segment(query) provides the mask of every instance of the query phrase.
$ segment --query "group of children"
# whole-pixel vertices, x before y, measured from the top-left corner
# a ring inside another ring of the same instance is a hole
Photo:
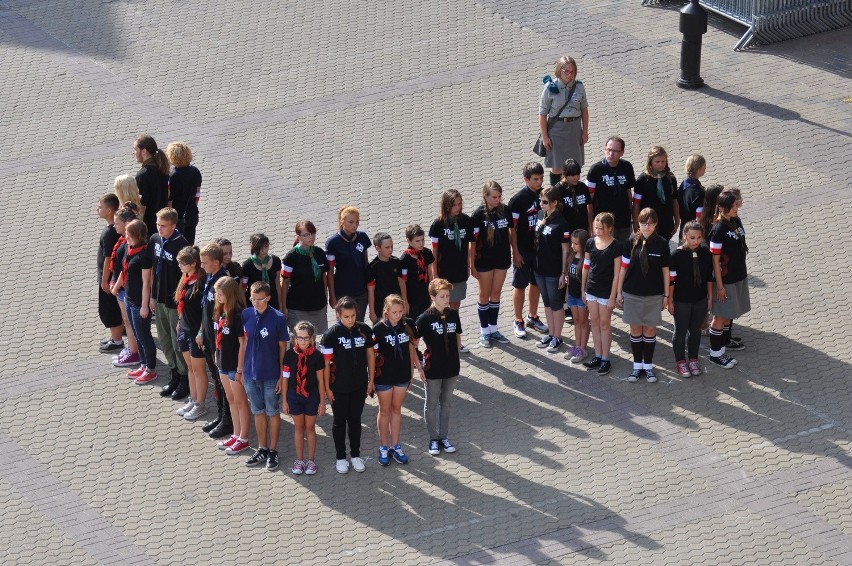
[[[509,341],[498,329],[500,293],[512,265],[513,332],[523,338],[530,327],[543,334],[537,345],[552,354],[562,350],[564,321],[574,321],[575,343],[564,357],[602,375],[610,372],[611,318],[614,307],[623,307],[635,363],[627,381],[657,381],[652,361],[662,309],[674,315],[676,371],[683,377],[699,374],[698,347],[708,311],[712,310],[710,361],[727,369],[737,364],[725,351],[745,347],[731,335],[731,321],[748,311],[745,234],[737,213],[743,199],[737,189],[703,188],[704,160],[695,154],[686,161],[686,180],[678,186],[661,147],[651,148],[644,172],[635,178],[631,164],[623,159],[624,141],[614,136],[607,140],[604,160],[591,166],[586,183],[580,181],[580,166],[569,158],[557,183],[544,189],[542,164],[531,161],[522,168],[523,186],[504,205],[502,187],[494,180],[483,184],[480,203],[469,217],[463,210],[463,196],[455,189],[445,191],[427,235],[417,224],[406,227],[407,248],[397,258],[390,234],[361,232],[359,209],[347,205],[338,210],[338,231],[325,241],[325,250],[316,245],[317,226],[305,219],[296,223],[294,245],[282,258],[270,253],[271,242],[262,232],[250,236],[250,259],[235,264],[231,242],[223,238],[199,248],[193,245],[202,176],[190,165],[191,149],[180,141],[170,144],[164,155],[150,136],[139,136],[133,150],[143,167],[137,175],[116,178],[115,191],[99,199],[98,213],[107,223],[98,248],[99,313],[111,336],[101,342],[101,351],[121,350],[113,359],[138,385],[158,378],[151,322],[155,318],[160,346],[170,369],[170,378],[159,394],[185,403],[176,413],[191,422],[207,414],[208,371],[213,380],[218,412],[203,428],[229,456],[247,451],[252,414],[259,446],[245,464],[277,470],[280,412],[290,415],[294,422],[295,474],[316,474],[316,420],[331,404],[337,472],[366,469],[360,450],[361,420],[367,396],[378,396],[379,464],[409,461],[400,442],[401,408],[415,371],[425,383],[424,415],[430,455],[457,450],[448,437],[451,400],[460,371],[459,354],[470,350],[462,343],[459,310],[471,274],[478,280],[479,345],[486,348]],[[682,245],[672,252],[669,239],[682,233]],[[595,356],[587,360],[588,336],[592,335]],[[328,306],[334,310],[336,322],[328,327]],[[369,261],[371,243],[377,255]]]

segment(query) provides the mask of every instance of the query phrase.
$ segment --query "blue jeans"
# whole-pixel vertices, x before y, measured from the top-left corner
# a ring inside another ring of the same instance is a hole
[[[134,334],[138,342],[140,358],[144,366],[150,370],[154,370],[156,366],[156,349],[153,337],[151,331],[151,320],[150,311],[147,318],[142,318],[140,314],[140,307],[135,306],[131,301],[125,298],[125,304],[129,320]]]

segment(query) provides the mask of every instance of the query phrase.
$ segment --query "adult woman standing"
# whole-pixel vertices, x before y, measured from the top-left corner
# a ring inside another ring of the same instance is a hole
[[[180,141],[170,143],[166,149],[167,157],[174,168],[168,179],[169,201],[171,206],[178,212],[178,219],[177,228],[184,236],[190,245],[194,244],[199,217],[198,203],[201,195],[202,176],[199,170],[191,164],[193,157],[191,149],[185,142]]]
[[[581,167],[584,163],[584,146],[589,140],[589,117],[587,97],[582,81],[576,80],[577,72],[577,63],[571,56],[563,56],[556,63],[554,80],[548,82],[543,90],[540,98],[538,122],[543,144],[547,151],[545,158],[545,166],[551,169],[550,184],[555,185],[559,182],[562,172],[562,166],[566,159],[573,158]],[[553,124],[548,128],[549,120]]]
[[[296,243],[293,249],[287,253],[282,263],[280,298],[281,309],[287,317],[288,322],[294,329],[296,323],[305,320],[313,325],[315,332],[323,333],[328,329],[327,312],[327,274],[329,270],[328,262],[325,251],[315,245],[317,229],[312,221],[300,220],[295,224]]]
[[[159,150],[156,142],[153,137],[143,134],[136,138],[134,145],[134,154],[137,162],[143,165],[135,177],[143,209],[143,220],[146,225],[148,234],[156,234],[156,215],[159,210],[167,206],[168,198],[168,179],[170,171],[170,165],[165,153]]]

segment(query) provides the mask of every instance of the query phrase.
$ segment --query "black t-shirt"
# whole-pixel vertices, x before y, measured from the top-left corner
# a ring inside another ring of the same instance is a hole
[[[113,248],[118,240],[119,236],[112,223],[103,229],[99,239],[99,243],[97,255],[97,272],[99,276],[99,281],[103,269],[104,261],[111,256]]]
[[[147,227],[149,235],[156,234],[156,213],[167,205],[168,199],[168,175],[162,174],[158,169],[156,159],[152,157],[144,162],[135,177],[140,197],[141,203],[145,208],[143,220]]]
[[[535,272],[545,277],[556,277],[561,275],[563,266],[563,244],[570,244],[571,232],[565,219],[559,212],[555,212],[545,220],[540,221],[536,230],[537,236],[535,247],[536,251],[535,260]]]
[[[438,277],[446,279],[452,283],[467,282],[469,268],[468,249],[469,243],[473,241],[473,234],[470,217],[461,212],[458,217],[458,232],[461,245],[457,245],[454,226],[445,224],[438,218],[431,225],[429,232],[433,250],[437,251],[438,256],[436,269]]]
[[[401,291],[399,279],[402,277],[402,271],[401,262],[396,256],[391,256],[387,261],[383,261],[375,257],[370,263],[367,269],[367,284],[374,288],[374,303],[376,311],[376,315],[380,317],[382,312],[385,298],[391,294],[396,294],[401,295]]]
[[[659,235],[655,233],[646,240],[640,234],[637,245],[632,245],[637,241],[635,233],[630,239],[622,251],[622,268],[626,270],[622,291],[629,294],[640,296],[655,296],[664,294],[664,281],[663,268],[669,268],[671,261],[669,243]],[[648,258],[648,268],[647,273],[643,274],[640,257],[643,240],[645,243]]]
[[[450,308],[445,309],[443,317],[434,310],[430,308],[416,320],[416,332],[426,345],[423,362],[424,372],[427,379],[446,379],[459,375],[460,371],[459,349],[456,334],[463,333],[458,311]]]
[[[428,266],[434,263],[435,259],[431,250],[424,248],[419,253],[409,246],[402,255],[401,260],[402,277],[405,281],[409,310],[409,315],[416,318],[430,306],[431,299],[428,293]]]
[[[637,179],[633,197],[634,202],[639,202],[640,209],[651,208],[657,213],[658,221],[656,232],[667,240],[673,235],[675,226],[674,207],[677,200],[677,185],[676,178],[671,174],[661,178],[662,190],[658,187],[658,179],[642,172]]]
[[[670,271],[670,276],[673,286],[672,296],[675,302],[692,303],[702,300],[707,300],[708,296],[707,281],[713,281],[713,271],[712,256],[707,246],[701,245],[694,252],[690,250],[681,248],[676,249],[672,255]],[[696,281],[693,271],[697,266],[699,276]]]
[[[599,298],[607,298],[611,296],[614,277],[614,261],[622,256],[622,244],[614,238],[607,248],[600,250],[595,245],[596,238],[592,237],[587,241],[585,251],[589,256],[586,293]]]
[[[578,229],[590,230],[588,219],[588,207],[592,206],[588,188],[584,182],[578,182],[577,186],[571,187],[566,183],[561,182],[556,186],[559,188],[563,206],[561,213],[566,220],[571,231]]]
[[[631,190],[635,184],[635,177],[633,167],[628,161],[621,159],[615,167],[611,167],[605,159],[596,163],[590,168],[587,178],[587,184],[593,199],[595,213],[610,212],[615,216],[615,228],[623,228],[632,226],[631,201]]]
[[[502,205],[486,213],[484,205],[480,205],[471,216],[471,222],[475,247],[474,266],[482,270],[507,269],[511,264],[511,246],[509,232],[514,226],[511,212],[506,205]],[[493,241],[489,242],[488,235],[489,227],[493,229]]]
[[[271,257],[272,259],[271,265],[268,270],[269,283],[271,290],[269,305],[280,311],[280,306],[278,294],[278,278],[282,268],[282,263],[280,257],[270,254],[265,258],[264,263]],[[251,259],[246,259],[241,266],[241,282],[245,290],[246,298],[246,304],[250,306],[250,287],[255,282],[262,281],[262,271],[254,263]]]
[[[371,327],[358,321],[352,329],[347,328],[342,324],[337,322],[323,334],[320,342],[324,359],[331,361],[329,381],[331,389],[334,393],[345,393],[357,391],[365,391],[369,380],[366,351],[373,347],[374,342]]]
[[[690,220],[698,220],[702,213],[705,194],[705,190],[698,179],[688,177],[683,180],[678,188],[677,195],[679,203],[681,220],[682,220],[679,232],[682,236],[683,225]]]
[[[242,310],[238,307],[229,318],[225,313],[221,313],[217,321],[213,321],[212,327],[215,333],[215,342],[217,367],[224,371],[236,371],[238,364],[238,360],[240,344],[239,339],[244,336],[244,331],[242,321]]]
[[[568,272],[569,277],[568,282],[568,296],[572,297],[576,299],[581,299],[581,259],[575,257],[571,262]]]
[[[137,308],[142,308],[143,273],[143,269],[152,269],[152,260],[146,249],[132,256],[128,260],[127,269],[125,275],[124,286],[127,299]]]
[[[539,193],[532,191],[527,185],[520,190],[509,200],[508,207],[511,212],[517,240],[518,249],[524,254],[532,254],[534,250],[535,238],[534,236],[537,222],[537,218]]]
[[[720,257],[720,264],[723,284],[731,284],[744,280],[747,276],[746,262],[747,248],[745,240],[745,232],[741,220],[737,217],[733,217],[730,222],[720,220],[713,224],[709,234],[710,250],[712,254]]]
[[[148,250],[151,256],[153,268],[152,298],[172,309],[176,309],[176,303],[174,299],[174,294],[182,276],[177,261],[177,254],[189,244],[184,237],[176,230],[169,239],[164,242],[162,237],[158,234],[153,235],[149,240]]]
[[[306,311],[315,311],[323,309],[327,302],[326,288],[323,282],[323,275],[328,272],[329,268],[326,254],[320,247],[313,246],[313,258],[316,262],[320,271],[319,279],[315,278],[311,257],[300,253],[294,249],[287,253],[282,263],[281,277],[289,280],[289,287],[287,292],[286,305],[287,309],[292,309]]]
[[[201,300],[202,304],[202,323],[201,328],[204,346],[211,351],[214,349],[216,337],[212,318],[215,305],[215,295],[214,286],[216,281],[223,276],[227,276],[224,268],[220,268],[219,272],[207,276],[200,280],[201,284],[202,296]]]
[[[409,345],[411,341],[403,323],[407,325],[409,331],[414,332],[414,324],[411,319],[402,319],[399,326],[394,329],[383,319],[373,326],[374,346],[376,357],[375,384],[394,385],[409,381],[412,376],[412,363]]]
[[[114,284],[117,280],[123,269],[123,261],[127,251],[127,245],[126,241],[117,248],[116,253],[115,259],[113,263],[113,271],[110,283]]]
[[[325,250],[334,279],[334,288],[335,294],[338,299],[344,296],[356,297],[366,293],[366,271],[367,265],[364,252],[370,248],[371,244],[370,237],[364,232],[358,230],[351,240],[341,230],[326,240]]]
[[[191,224],[198,222],[199,214],[197,200],[200,196],[202,176],[199,170],[191,165],[174,169],[168,179],[169,198],[172,202],[172,206],[178,213],[179,218],[185,222]]]
[[[323,370],[325,364],[323,356],[319,349],[315,349],[312,353],[307,356],[306,371],[307,390],[309,394],[319,392],[319,382],[317,376],[317,372]],[[297,384],[298,359],[299,355],[292,346],[285,352],[282,365],[283,374],[287,377],[287,392],[296,392]]]
[[[203,288],[203,284],[199,279],[186,285],[184,291],[183,307],[179,324],[181,329],[188,333],[193,341],[201,326],[201,320],[202,316],[201,301]]]

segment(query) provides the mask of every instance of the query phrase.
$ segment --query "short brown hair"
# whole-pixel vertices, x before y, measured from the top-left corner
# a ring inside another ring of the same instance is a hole
[[[178,212],[173,208],[167,207],[159,210],[156,215],[157,219],[175,224],[177,224],[178,220]]]
[[[436,296],[439,291],[446,290],[450,291],[453,289],[453,285],[448,280],[441,278],[438,278],[431,280],[428,286],[428,291],[430,296]]]
[[[214,243],[209,243],[202,248],[200,252],[200,256],[206,257],[212,260],[216,261],[223,262],[224,258],[224,254],[221,248],[218,244]]]

